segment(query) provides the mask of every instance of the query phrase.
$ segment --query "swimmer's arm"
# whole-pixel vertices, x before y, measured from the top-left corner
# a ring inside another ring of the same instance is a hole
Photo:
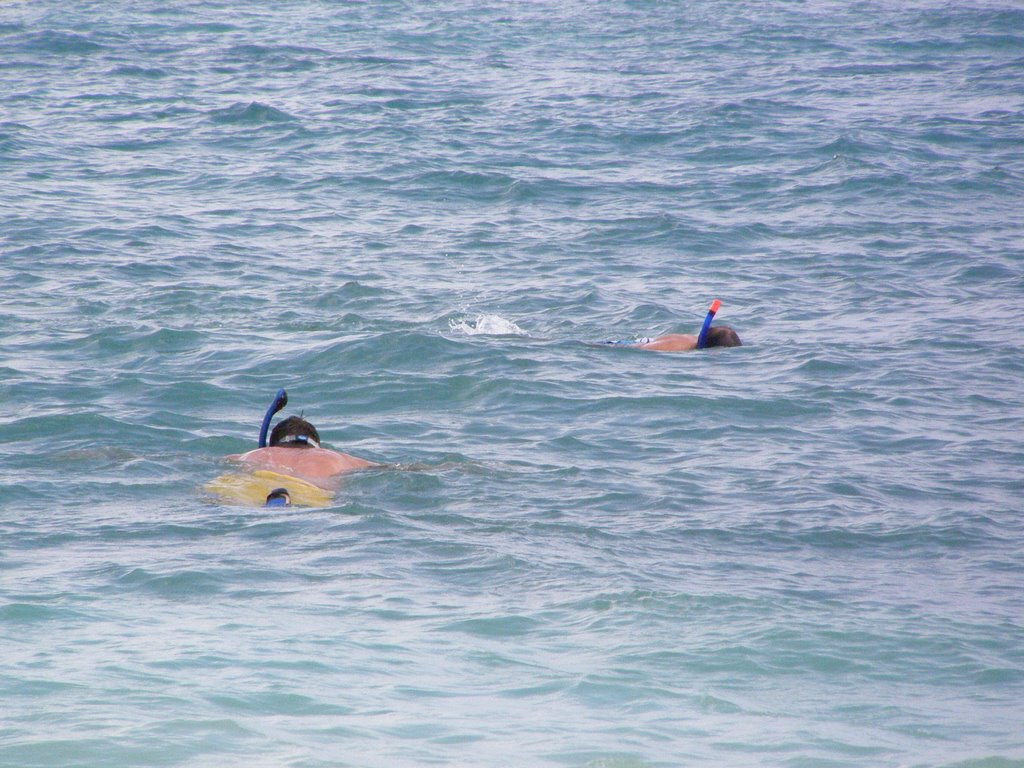
[[[244,466],[248,468],[255,469],[273,468],[274,463],[266,454],[266,449],[255,449],[242,454],[231,454],[224,457],[224,460],[231,463]]]
[[[654,351],[690,351],[696,349],[697,337],[689,334],[668,334],[659,337],[650,342],[639,345],[639,348]]]
[[[263,448],[257,448],[242,454],[231,454],[224,457],[225,460],[236,462],[247,462],[258,461],[266,455],[267,449]]]

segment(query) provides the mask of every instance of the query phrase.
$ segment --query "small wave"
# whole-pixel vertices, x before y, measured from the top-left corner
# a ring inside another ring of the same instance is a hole
[[[13,154],[22,151],[28,146],[27,142],[22,140],[21,136],[29,134],[29,129],[23,124],[12,122],[4,122],[0,124],[0,155],[5,154]]]
[[[468,335],[508,335],[525,336],[529,334],[514,322],[493,314],[478,314],[475,319],[462,318],[449,320],[449,325],[452,332]]]
[[[167,71],[158,67],[149,67],[133,65],[121,65],[110,71],[110,75],[116,77],[133,77],[147,79],[161,79],[167,77]]]
[[[228,55],[233,61],[245,61],[250,62],[266,70],[286,72],[308,71],[317,67],[319,62],[326,56],[326,52],[319,49],[285,45],[261,45],[248,44],[234,46],[229,50]]]
[[[287,113],[265,104],[258,102],[250,102],[249,104],[237,103],[227,108],[211,111],[210,116],[214,123],[228,124],[257,125],[272,123],[292,122],[296,119]]]
[[[62,32],[54,30],[44,30],[28,37],[23,46],[24,50],[44,54],[74,55],[79,54],[89,54],[103,49],[102,45],[93,42],[83,35]]]
[[[463,196],[478,201],[486,199],[497,199],[508,194],[516,179],[504,173],[457,169],[453,170],[431,170],[416,174],[407,180],[411,189],[424,190],[449,196]]]

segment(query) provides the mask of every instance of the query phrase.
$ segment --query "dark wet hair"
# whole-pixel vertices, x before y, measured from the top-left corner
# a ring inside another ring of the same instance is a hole
[[[277,424],[272,430],[269,441],[270,447],[283,444],[287,446],[307,447],[311,445],[301,441],[286,440],[286,438],[303,437],[308,438],[319,445],[320,439],[318,432],[312,424],[298,416],[290,416]]]
[[[718,347],[735,347],[742,346],[739,336],[734,330],[726,326],[716,326],[709,329],[706,338],[705,348]]]

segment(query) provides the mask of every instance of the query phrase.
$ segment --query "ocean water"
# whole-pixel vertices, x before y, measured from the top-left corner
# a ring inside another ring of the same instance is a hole
[[[1024,767],[1024,14],[1019,2],[728,0],[263,2],[5,1],[0,10],[0,766],[374,767],[933,766]],[[262,414],[280,386],[332,447],[390,465],[347,477],[330,507],[274,510],[225,504],[202,490],[233,454],[254,447]],[[745,346],[684,355],[592,346],[585,342],[695,331],[713,297]]]

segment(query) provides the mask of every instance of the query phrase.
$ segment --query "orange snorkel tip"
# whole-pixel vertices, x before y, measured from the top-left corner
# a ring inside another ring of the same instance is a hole
[[[696,345],[696,349],[700,350],[705,348],[707,335],[713,319],[721,304],[720,300],[716,299],[712,301],[698,337]]]

